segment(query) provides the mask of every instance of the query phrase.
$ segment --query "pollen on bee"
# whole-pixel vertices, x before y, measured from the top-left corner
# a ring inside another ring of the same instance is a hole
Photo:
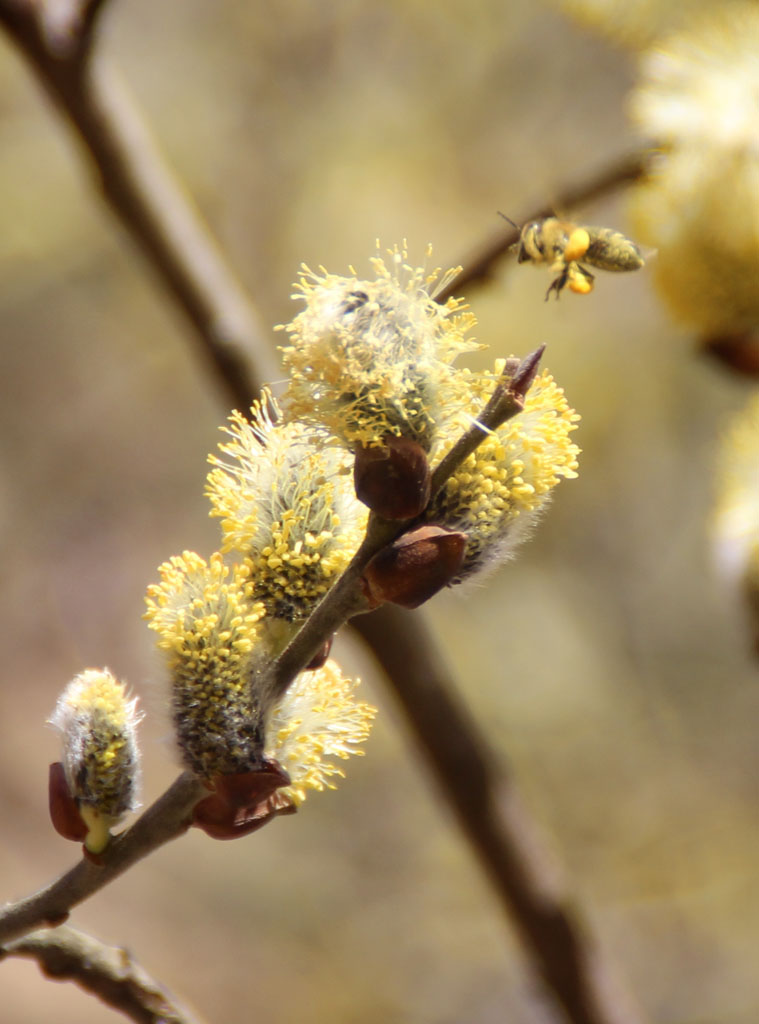
[[[581,274],[570,275],[568,282],[568,286],[571,291],[578,294],[589,294],[593,289],[593,281]]]
[[[585,228],[579,227],[573,230],[569,236],[563,255],[564,262],[570,262],[582,259],[585,255],[590,244],[590,236],[588,232]]]

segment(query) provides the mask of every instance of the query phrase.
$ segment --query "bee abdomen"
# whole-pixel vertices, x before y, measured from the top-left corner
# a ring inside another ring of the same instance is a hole
[[[582,260],[598,268],[609,271],[630,271],[640,269],[644,264],[644,260],[637,246],[621,233],[608,228],[587,228],[590,239],[590,243]]]

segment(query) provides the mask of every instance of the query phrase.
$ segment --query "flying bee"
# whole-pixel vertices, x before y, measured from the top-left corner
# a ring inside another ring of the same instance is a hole
[[[594,276],[582,263],[607,271],[618,272],[635,270],[644,266],[644,260],[637,246],[622,234],[610,228],[581,226],[552,217],[531,221],[521,229],[502,214],[521,234],[516,246],[518,263],[548,264],[558,276],[551,284],[546,293],[546,301],[553,290],[557,299],[565,287],[579,294],[588,294],[593,288]]]

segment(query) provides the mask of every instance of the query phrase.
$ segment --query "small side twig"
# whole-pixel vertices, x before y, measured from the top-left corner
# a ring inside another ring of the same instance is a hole
[[[541,345],[520,363],[515,359],[510,360],[488,403],[482,412],[435,468],[431,483],[431,495],[434,497],[461,462],[479,446],[487,432],[494,430],[523,409],[525,396],[535,378],[539,364],[546,346]]]
[[[90,936],[67,926],[61,926],[51,931],[35,932],[0,949],[0,958],[17,957],[35,960],[44,974],[51,979],[72,981],[133,1021],[137,1024],[202,1024],[199,1018],[183,1007],[122,948],[109,947]]]

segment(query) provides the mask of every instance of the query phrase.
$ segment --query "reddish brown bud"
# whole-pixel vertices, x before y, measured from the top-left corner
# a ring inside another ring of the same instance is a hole
[[[306,670],[314,670],[322,667],[330,656],[334,635],[323,642],[323,643],[306,666]]]
[[[363,591],[373,608],[387,600],[407,608],[416,608],[430,598],[455,577],[463,563],[467,539],[466,534],[448,530],[432,524],[410,530],[380,551],[369,563],[362,578]]]
[[[82,851],[84,858],[94,865],[100,867],[104,865],[106,861],[102,852],[98,853],[93,852],[88,849],[85,842],[82,847]]]
[[[295,809],[287,797],[276,793],[277,789],[290,783],[290,776],[275,760],[265,762],[260,768],[249,772],[216,776],[210,784],[214,791],[198,803],[193,810],[193,824],[205,831],[210,837],[218,839],[233,839],[249,834],[261,827],[276,814],[291,813]]]
[[[381,447],[359,447],[356,453],[354,467],[354,484],[357,498],[383,518],[394,520],[410,519],[420,514],[428,504],[430,493],[430,471],[426,453],[420,444],[408,438],[386,435]]]
[[[59,912],[52,912],[46,915],[44,919],[44,924],[49,927],[54,928],[59,926],[64,923],[69,919],[70,913],[69,911],[64,910]]]
[[[86,838],[89,830],[81,816],[76,802],[70,793],[62,762],[55,762],[49,766],[49,811],[52,823],[56,831],[66,839],[81,842]]]
[[[514,395],[524,398],[535,379],[539,368],[540,361],[547,345],[543,344],[526,356],[515,370],[510,382],[509,389]]]
[[[747,329],[743,331],[728,332],[702,339],[702,346],[705,353],[731,370],[741,375],[754,378],[759,377],[759,330]]]

